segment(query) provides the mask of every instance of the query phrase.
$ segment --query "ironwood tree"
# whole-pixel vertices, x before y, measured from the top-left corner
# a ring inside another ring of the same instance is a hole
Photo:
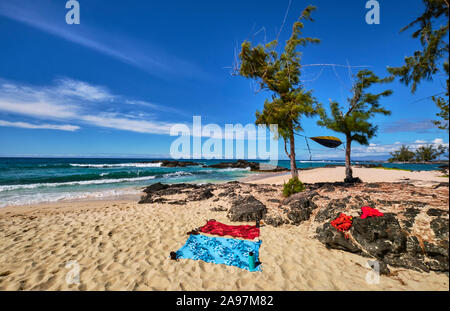
[[[358,179],[353,178],[351,166],[351,145],[354,140],[362,145],[368,145],[371,138],[375,136],[378,128],[369,121],[377,114],[390,115],[390,112],[382,107],[379,102],[380,98],[388,96],[392,94],[392,90],[386,90],[380,93],[374,94],[367,91],[370,87],[377,84],[390,82],[393,78],[386,78],[382,79],[377,76],[370,70],[362,70],[357,73],[355,81],[352,88],[352,97],[348,99],[349,104],[347,108],[340,106],[338,102],[332,100],[330,103],[331,116],[328,116],[325,110],[321,110],[321,116],[318,125],[323,126],[336,132],[344,134],[346,138],[345,157],[346,173],[345,182],[354,182]]]
[[[256,111],[256,124],[262,124],[266,125],[277,124],[278,128],[276,135],[283,138],[285,151],[290,160],[292,178],[298,177],[298,172],[295,160],[295,142],[294,133],[302,130],[301,121],[302,116],[310,117],[318,114],[321,106],[312,95],[311,91],[305,89],[301,82],[301,53],[298,48],[321,42],[318,38],[303,37],[302,32],[305,21],[313,21],[310,14],[317,8],[309,5],[302,13],[298,20],[293,26],[292,34],[285,44],[284,48],[281,53],[277,53],[278,38],[266,44],[253,45],[250,41],[243,41],[239,58],[239,75],[256,81],[260,89],[271,93],[271,98],[265,100],[263,111]],[[290,151],[286,148],[289,141]]]
[[[449,0],[423,0],[425,7],[424,13],[402,29],[401,32],[409,29],[413,29],[412,38],[420,40],[421,50],[416,50],[412,56],[405,57],[405,64],[400,67],[388,67],[387,70],[394,76],[400,77],[400,81],[411,88],[412,94],[416,91],[418,84],[423,80],[432,80],[437,75],[448,77],[447,78],[443,91],[430,97],[440,110],[436,115],[442,119],[433,121],[439,128],[449,130],[449,60],[449,45],[448,41],[449,21]]]

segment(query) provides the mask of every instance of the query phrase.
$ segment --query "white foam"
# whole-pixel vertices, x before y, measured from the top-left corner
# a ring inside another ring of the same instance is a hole
[[[0,207],[10,206],[25,205],[71,200],[88,199],[105,199],[111,197],[115,197],[127,195],[137,195],[141,193],[141,191],[137,189],[129,189],[115,189],[102,191],[88,192],[68,192],[46,193],[41,193],[21,195],[16,195],[10,196],[0,201]]]
[[[159,163],[129,163],[109,164],[71,164],[73,163],[69,164],[74,167],[97,168],[101,168],[122,167],[142,167],[140,168],[149,167],[161,167],[162,162],[157,162]]]
[[[246,167],[248,168],[231,168],[219,169],[222,171],[250,171],[251,169],[251,167]]]
[[[85,185],[104,184],[113,183],[132,182],[137,181],[150,180],[155,178],[155,176],[147,176],[143,177],[128,178],[112,179],[104,179],[84,181],[63,182],[61,183],[42,183],[30,184],[8,185],[4,185],[0,186],[0,192],[7,191],[17,190],[22,189],[33,189],[43,187],[57,187],[62,186]]]
[[[185,176],[193,176],[194,174],[184,171],[176,171],[178,172],[164,174],[163,177],[164,178],[178,177]]]

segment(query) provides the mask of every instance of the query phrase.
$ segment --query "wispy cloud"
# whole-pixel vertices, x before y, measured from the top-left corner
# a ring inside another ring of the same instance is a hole
[[[46,0],[34,1],[14,0],[16,1],[0,1],[0,15],[27,25],[63,39],[85,47],[120,61],[138,68],[160,78],[167,79],[173,79],[173,77],[194,79],[199,80],[211,80],[211,76],[198,66],[192,62],[180,58],[167,52],[153,44],[139,42],[128,37],[122,37],[117,34],[108,33],[88,26],[85,21],[75,27],[65,24],[64,14],[61,14],[61,8],[56,9],[54,3]]]
[[[102,114],[98,115],[87,115],[81,116],[82,120],[93,125],[106,128],[136,132],[140,133],[159,134],[168,134],[173,124],[164,122],[156,122],[144,120],[128,119],[130,118],[123,117],[119,114]]]
[[[107,88],[99,86],[92,86],[86,82],[78,81],[70,79],[60,79],[58,87],[56,90],[57,93],[64,95],[75,97],[85,100],[90,101],[105,101],[112,100],[116,97],[111,94]]]
[[[72,132],[77,130],[81,128],[79,126],[69,125],[44,124],[33,124],[25,122],[12,122],[1,120],[0,121],[0,126],[5,127],[12,127],[30,129],[48,129],[53,130],[70,131]]]
[[[0,80],[0,112],[52,121],[67,122],[141,133],[168,134],[173,123],[155,120],[153,114],[156,109],[160,111],[166,109],[155,104],[147,105],[145,111],[134,114],[121,112],[125,103],[133,100],[114,94],[104,87],[92,85],[85,82],[64,78],[56,81],[54,85],[48,86],[34,86],[24,85],[8,81]],[[42,124],[38,125],[24,122],[3,121],[2,126],[12,126],[33,129],[45,128],[59,130],[78,130],[80,126]]]
[[[167,106],[162,105],[148,102],[140,100],[126,100],[124,103],[128,105],[138,106],[150,108],[157,111],[175,113],[181,115],[187,115],[183,111]]]

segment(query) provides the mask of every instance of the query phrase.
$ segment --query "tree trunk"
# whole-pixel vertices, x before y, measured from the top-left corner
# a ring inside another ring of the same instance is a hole
[[[292,129],[290,132],[290,156],[289,154],[290,160],[291,174],[292,178],[298,177],[298,171],[296,166],[295,155],[295,150],[294,133]]]
[[[351,164],[351,137],[347,135],[346,138],[346,157],[345,161],[346,169],[345,171],[346,175],[345,181],[348,182],[352,182],[353,178]]]

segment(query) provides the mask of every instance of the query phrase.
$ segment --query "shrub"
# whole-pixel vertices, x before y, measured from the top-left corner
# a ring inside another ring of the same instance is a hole
[[[294,177],[296,178],[292,178],[288,181],[289,182],[284,184],[283,192],[283,196],[288,197],[293,194],[304,191],[305,190],[305,186],[303,184],[298,178],[299,177]]]

